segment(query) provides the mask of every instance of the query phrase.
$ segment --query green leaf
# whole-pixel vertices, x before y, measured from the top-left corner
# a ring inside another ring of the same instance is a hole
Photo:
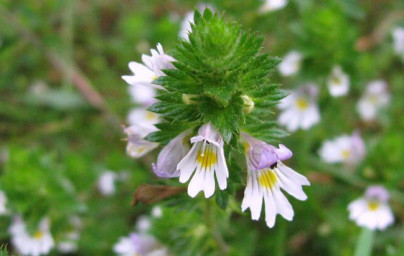
[[[216,193],[216,203],[221,209],[225,210],[227,207],[229,203],[229,200],[227,192],[222,190],[218,190]]]

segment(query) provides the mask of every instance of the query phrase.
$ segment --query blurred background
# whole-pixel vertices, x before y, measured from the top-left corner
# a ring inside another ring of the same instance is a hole
[[[283,76],[276,70],[273,75],[273,82],[283,84],[284,89],[293,90],[306,83],[315,83],[318,87],[318,106],[322,120],[309,129],[293,132],[281,142],[294,151],[294,157],[287,164],[308,177],[312,185],[305,190],[309,198],[305,203],[291,199],[295,212],[294,222],[288,222],[278,217],[276,227],[268,229],[263,221],[252,222],[249,213],[241,213],[242,190],[230,203],[225,212],[214,205],[217,220],[223,220],[218,229],[220,238],[206,231],[207,220],[196,205],[205,203],[202,197],[193,201],[182,195],[159,204],[131,206],[134,191],[141,183],[166,184],[153,175],[150,164],[155,161],[157,152],[153,152],[141,159],[133,159],[126,155],[122,125],[127,125],[127,114],[136,106],[121,76],[131,73],[128,67],[130,61],[141,62],[141,54],[150,54],[150,49],[161,43],[168,54],[176,45],[184,18],[202,2],[196,1],[118,0],[77,0],[59,1],[1,0],[0,6],[0,190],[4,192],[4,212],[0,218],[0,240],[9,252],[17,254],[17,249],[11,244],[12,236],[10,229],[18,215],[23,219],[30,233],[34,232],[43,218],[47,216],[54,243],[49,255],[113,255],[114,245],[128,233],[147,230],[174,255],[223,255],[223,248],[230,255],[352,255],[360,230],[348,217],[347,204],[362,195],[367,185],[380,183],[391,192],[391,204],[395,217],[394,225],[376,234],[373,246],[375,255],[404,255],[404,181],[404,50],[400,53],[393,30],[404,26],[404,2],[399,0],[290,0],[280,7],[263,8],[265,1],[212,0],[203,2],[229,20],[239,22],[243,28],[265,38],[263,51],[282,58],[294,49],[303,56],[297,73],[292,76]],[[366,144],[366,156],[354,167],[324,162],[318,153],[323,141],[358,131]],[[367,84],[375,80],[385,80],[390,96],[389,101],[374,120],[363,120],[356,110],[356,104],[365,92]],[[327,78],[337,64],[350,76],[350,89],[347,95],[334,99],[327,90]],[[74,250],[60,250],[60,245],[73,230],[77,236]],[[169,184],[180,184],[175,180]]]

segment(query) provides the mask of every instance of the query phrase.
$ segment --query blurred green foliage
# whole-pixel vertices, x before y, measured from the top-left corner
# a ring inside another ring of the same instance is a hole
[[[141,55],[160,42],[168,52],[176,46],[181,22],[186,12],[194,9],[198,2],[193,0],[87,1],[56,1],[2,0],[0,6],[0,188],[7,193],[9,209],[23,215],[30,228],[45,214],[51,218],[53,235],[57,241],[68,230],[68,218],[76,214],[82,219],[83,227],[77,255],[111,255],[113,244],[132,231],[138,215],[150,213],[150,206],[143,205],[131,207],[132,194],[138,185],[145,182],[174,184],[178,182],[155,180],[148,165],[156,159],[154,154],[136,162],[126,156],[124,138],[120,125],[125,123],[126,114],[133,105],[130,101],[126,85],[119,76],[130,73],[126,63],[133,60],[140,61]],[[298,131],[281,142],[294,150],[294,158],[287,164],[311,179],[312,186],[306,189],[309,199],[305,202],[291,200],[296,215],[292,223],[279,218],[274,229],[268,229],[263,222],[252,222],[248,214],[240,214],[241,191],[232,191],[236,197],[220,200],[219,204],[229,204],[225,211],[216,207],[215,203],[199,197],[193,200],[181,195],[164,202],[163,217],[153,221],[152,233],[176,255],[250,255],[352,255],[361,229],[348,220],[347,204],[362,194],[366,184],[383,184],[392,191],[392,204],[396,219],[395,225],[384,232],[376,232],[374,239],[374,255],[404,255],[403,217],[404,213],[403,185],[404,173],[404,121],[402,117],[404,106],[404,63],[392,51],[391,28],[397,25],[404,25],[404,2],[396,0],[381,1],[365,0],[318,0],[290,1],[284,9],[266,14],[257,13],[262,1],[213,0],[208,2],[229,20],[239,22],[246,31],[252,31],[265,38],[263,51],[281,57],[293,48],[299,50],[306,56],[298,76],[282,78],[275,72],[272,80],[284,84],[283,89],[293,89],[305,82],[312,81],[320,85],[319,105],[322,119],[320,123],[308,131]],[[367,147],[367,158],[351,173],[342,166],[323,164],[317,154],[322,141],[359,129]],[[391,103],[378,123],[361,123],[354,108],[368,81],[381,78],[388,82],[392,97]],[[340,64],[352,79],[350,94],[341,98],[330,98],[324,82],[334,64]],[[109,197],[102,196],[96,189],[97,178],[103,170],[128,171],[130,177],[117,183],[117,193]],[[78,88],[85,78],[101,96],[106,105],[96,107]],[[0,216],[1,242],[9,244],[8,228],[11,218]]]

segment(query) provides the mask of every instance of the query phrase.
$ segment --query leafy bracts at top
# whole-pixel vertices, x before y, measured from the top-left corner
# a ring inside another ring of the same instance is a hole
[[[162,120],[174,127],[180,127],[184,130],[170,128],[165,124],[158,132],[150,134],[147,139],[157,142],[167,143],[167,138],[172,137],[188,128],[194,128],[210,122],[220,133],[227,145],[231,140],[237,141],[241,130],[249,132],[250,128],[254,136],[268,141],[284,135],[280,130],[275,130],[274,124],[271,120],[271,112],[269,108],[275,106],[286,94],[276,85],[270,83],[269,76],[279,60],[266,54],[260,53],[262,39],[244,31],[236,24],[226,21],[217,14],[213,14],[211,10],[206,9],[203,15],[196,10],[192,30],[189,36],[189,41],[180,41],[173,53],[175,69],[164,69],[166,76],[162,76],[152,82],[165,88],[157,97],[160,101],[151,106],[149,110],[159,114]],[[174,135],[172,130],[178,130]],[[275,133],[270,133],[273,128]]]
[[[242,31],[239,26],[226,21],[206,8],[202,16],[199,12],[195,12],[195,23],[189,36],[189,41],[180,41],[173,55],[173,69],[163,69],[164,74],[152,82],[162,88],[157,97],[159,101],[148,108],[159,115],[161,121],[155,126],[159,129],[147,135],[146,140],[166,144],[159,153],[157,163],[153,163],[153,170],[156,175],[163,178],[179,177],[181,183],[189,182],[188,193],[192,198],[202,192],[207,199],[215,195],[216,187],[220,190],[226,190],[229,183],[232,191],[239,180],[234,178],[239,175],[241,170],[228,165],[235,156],[241,156],[243,147],[246,161],[247,180],[242,207],[243,212],[250,208],[252,219],[259,220],[264,201],[267,226],[273,227],[278,213],[288,220],[292,220],[294,212],[292,206],[282,192],[282,190],[300,200],[307,199],[302,187],[310,184],[306,178],[285,165],[281,162],[292,157],[292,151],[282,144],[277,147],[267,144],[286,134],[276,127],[276,123],[272,118],[271,108],[278,104],[279,100],[286,96],[285,92],[279,89],[279,85],[270,83],[269,77],[278,60],[260,52],[262,40],[251,34]],[[220,207],[225,208],[229,192],[217,192],[216,201]],[[238,166],[239,158],[234,163]]]

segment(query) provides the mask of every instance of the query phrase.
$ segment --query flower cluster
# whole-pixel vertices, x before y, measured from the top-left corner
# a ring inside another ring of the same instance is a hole
[[[264,141],[275,139],[274,125],[267,116],[269,106],[276,104],[285,94],[274,85],[268,83],[269,72],[278,62],[274,59],[269,59],[267,55],[258,53],[261,41],[241,33],[239,28],[226,23],[207,8],[202,16],[198,11],[193,15],[186,39],[180,43],[173,57],[164,53],[162,47],[158,45],[158,52],[152,49],[152,56],[142,57],[143,64],[132,62],[128,65],[135,75],[122,77],[132,87],[146,86],[159,89],[153,105],[147,109],[136,109],[136,114],[130,114],[129,119],[131,126],[124,129],[128,136],[127,153],[134,158],[142,156],[160,144],[164,145],[152,167],[155,174],[163,178],[171,178],[178,177],[181,183],[188,183],[188,195],[195,198],[201,191],[207,199],[213,196],[216,189],[225,190],[228,186],[228,179],[232,172],[228,165],[230,152],[237,154],[243,153],[236,148],[244,146],[244,155],[246,160],[247,180],[242,207],[243,211],[250,208],[253,221],[259,219],[263,203],[265,204],[265,217],[268,227],[274,227],[276,214],[281,214],[286,220],[292,220],[294,213],[291,205],[282,190],[300,200],[307,198],[301,187],[310,184],[306,178],[285,165],[283,161],[292,157],[292,153],[285,145],[273,146]],[[318,112],[315,106],[310,105],[315,93],[309,89],[296,96],[302,101],[301,106],[285,106],[285,108],[300,108],[303,112],[307,107],[313,112]],[[204,50],[204,43],[194,42],[209,42],[211,35],[224,33],[222,40]],[[230,77],[223,77],[220,70],[223,65],[228,65]],[[148,115],[148,111],[152,111],[160,115],[143,118],[141,114]],[[293,122],[294,116],[280,117],[287,122]],[[238,48],[240,52],[226,51],[230,46]],[[248,49],[250,59],[240,56]],[[142,70],[151,73],[140,79]],[[209,51],[210,54],[200,55],[200,51]],[[230,79],[237,76],[240,84]],[[304,127],[312,125],[305,120]],[[199,60],[192,56],[200,56]],[[225,61],[221,65],[218,61]],[[261,121],[262,117],[268,118]],[[315,122],[317,117],[310,122]],[[208,31],[216,29],[220,31]],[[201,69],[204,64],[205,70]]]

